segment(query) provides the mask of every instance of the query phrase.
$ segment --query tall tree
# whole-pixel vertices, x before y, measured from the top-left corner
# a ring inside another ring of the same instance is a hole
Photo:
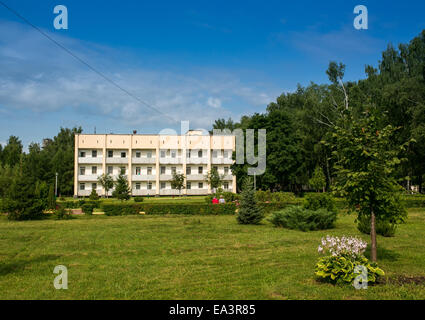
[[[19,163],[22,153],[23,148],[21,140],[18,137],[14,136],[10,136],[4,149],[2,153],[3,161],[4,164],[13,167]]]

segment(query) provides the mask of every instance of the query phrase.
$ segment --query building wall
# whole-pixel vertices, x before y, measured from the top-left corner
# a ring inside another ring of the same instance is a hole
[[[76,134],[75,139],[75,162],[74,195],[79,196],[86,196],[90,194],[93,183],[97,183],[96,189],[101,196],[106,194],[97,181],[98,177],[104,173],[110,173],[116,179],[122,168],[125,172],[129,181],[129,185],[133,195],[169,195],[178,194],[178,190],[172,190],[170,182],[173,168],[179,173],[183,173],[190,184],[190,189],[183,189],[181,193],[189,195],[211,193],[211,189],[203,178],[213,167],[217,167],[220,174],[228,173],[225,177],[225,184],[229,187],[228,191],[236,192],[236,177],[232,175],[230,167],[233,162],[232,153],[235,149],[235,136],[216,136],[200,135],[193,131],[185,135],[152,135]],[[186,174],[188,167],[192,168],[190,174]],[[161,174],[161,167],[165,167],[165,173]],[[203,168],[201,173],[197,172],[199,167]],[[140,175],[136,169],[140,167]],[[199,183],[204,184],[199,189]],[[82,191],[81,184],[85,184]],[[148,168],[152,169],[149,175]],[[85,172],[80,171],[85,167]],[[152,188],[148,190],[148,185]]]

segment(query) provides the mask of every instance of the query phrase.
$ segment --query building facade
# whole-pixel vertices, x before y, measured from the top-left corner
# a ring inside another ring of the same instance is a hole
[[[205,180],[206,174],[214,168],[223,176],[223,190],[236,193],[236,177],[232,175],[230,167],[233,163],[232,154],[235,149],[235,136],[202,135],[200,131],[190,131],[184,135],[151,135],[131,134],[127,135],[115,134],[75,134],[75,159],[74,196],[88,196],[94,188],[99,195],[107,195],[97,179],[104,173],[110,174],[115,181],[121,173],[127,176],[132,196],[160,196],[179,195],[179,191],[171,188],[171,183],[173,172],[185,174],[185,187],[182,191],[182,195],[205,195],[211,193],[211,188]],[[113,189],[107,193],[112,194]]]

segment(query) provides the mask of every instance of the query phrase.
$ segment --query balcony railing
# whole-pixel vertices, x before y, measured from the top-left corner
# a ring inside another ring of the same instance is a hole
[[[89,157],[79,157],[78,159],[78,163],[83,164],[101,164],[103,160],[103,158],[101,157],[95,157],[97,158]]]
[[[128,158],[114,158],[110,157],[112,158],[106,158],[106,163],[111,164],[128,164],[129,160]]]
[[[183,159],[181,158],[176,158],[166,157],[164,158],[160,158],[160,163],[163,164],[181,164],[183,163]]]
[[[172,180],[172,175],[170,174],[160,174],[160,180],[164,181],[168,181]]]
[[[177,196],[181,193],[178,192],[180,191],[176,189],[161,189],[160,191],[160,195],[164,195],[164,196],[168,195],[168,196],[172,195]],[[183,194],[183,190],[182,189],[181,194]]]
[[[132,195],[135,196],[154,196],[156,195],[156,191],[154,188],[149,190],[147,189],[138,189],[140,190],[133,189],[132,191]]]
[[[203,181],[205,180],[205,176],[202,174],[188,174],[186,178],[188,180],[195,181],[193,180],[199,181]]]
[[[186,190],[187,194],[188,195],[207,195],[208,193],[208,189],[188,189]]]
[[[156,175],[132,175],[132,181],[155,181],[156,179]]]
[[[212,158],[212,164],[229,164],[229,165],[233,164],[234,161],[232,159],[226,158]]]
[[[83,182],[88,181],[97,182],[99,175],[95,174],[97,175],[80,175],[78,176],[78,180],[79,182]]]
[[[155,164],[156,162],[156,158],[152,157],[153,158],[141,158],[133,157],[132,159],[132,163],[135,164]]]
[[[208,162],[208,158],[202,157],[204,158],[187,158],[186,161],[187,164],[207,164]]]

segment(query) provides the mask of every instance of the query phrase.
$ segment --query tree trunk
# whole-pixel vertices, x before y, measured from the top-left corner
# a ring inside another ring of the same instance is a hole
[[[371,234],[370,232],[371,238],[371,260],[374,262],[378,261],[377,260],[377,250],[376,231],[376,218],[374,212],[372,212],[371,215]]]

